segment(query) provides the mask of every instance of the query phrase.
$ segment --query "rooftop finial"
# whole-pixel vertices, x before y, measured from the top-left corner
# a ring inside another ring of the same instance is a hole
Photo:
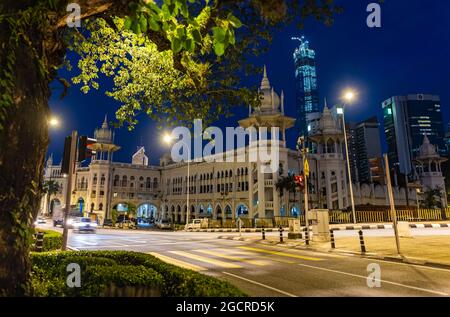
[[[261,84],[261,90],[268,89],[270,89],[270,84],[269,80],[267,76],[267,70],[266,65],[264,65],[264,69],[263,78]]]
[[[104,123],[103,121],[102,128],[104,129],[108,128],[107,114],[105,114]]]

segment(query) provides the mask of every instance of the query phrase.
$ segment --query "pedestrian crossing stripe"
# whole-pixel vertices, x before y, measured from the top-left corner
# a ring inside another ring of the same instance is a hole
[[[196,265],[186,262],[182,261],[154,252],[147,253],[163,261],[164,262],[187,269],[192,270],[198,272],[207,270],[206,268]]]
[[[270,264],[268,261],[254,260],[247,259],[226,254],[218,252],[213,251],[208,249],[204,249],[200,250],[193,250],[196,252],[223,258],[234,261],[239,262],[249,263],[249,264],[257,266],[265,266]]]
[[[262,254],[254,253],[256,252],[250,253],[247,251],[235,249],[234,248],[231,252],[235,254],[251,255],[252,256],[256,258],[268,259],[267,258],[267,256]],[[295,262],[288,260],[283,259],[269,258],[268,260],[272,261],[277,262],[288,264],[294,264]],[[228,249],[214,249],[220,251],[224,252],[229,251],[231,251]]]
[[[299,255],[295,254],[287,253],[279,251],[275,251],[264,249],[249,247],[244,246],[240,246],[239,248],[251,251],[270,254],[287,257],[311,261],[322,261],[323,259],[312,257]]]
[[[169,251],[170,253],[178,255],[184,257],[189,258],[194,260],[211,264],[221,267],[226,268],[242,268],[242,266],[235,264],[204,257],[194,254],[182,251]]]

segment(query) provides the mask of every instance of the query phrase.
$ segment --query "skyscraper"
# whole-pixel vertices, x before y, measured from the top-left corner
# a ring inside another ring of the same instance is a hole
[[[384,126],[388,148],[388,154],[391,167],[398,166],[399,172],[407,175],[411,174],[412,168],[412,160],[418,156],[420,147],[422,143],[424,136],[427,135],[431,144],[436,145],[440,154],[445,156],[446,150],[444,143],[444,129],[439,96],[432,95],[416,94],[418,95],[395,96],[383,102]]]
[[[309,47],[309,43],[303,35],[301,38],[293,38],[291,39],[300,41],[300,46],[295,51],[293,55],[295,66],[296,99],[296,104],[298,111],[298,121],[300,133],[304,135],[308,135],[308,114],[319,112],[319,98],[317,80],[315,57],[315,51]]]

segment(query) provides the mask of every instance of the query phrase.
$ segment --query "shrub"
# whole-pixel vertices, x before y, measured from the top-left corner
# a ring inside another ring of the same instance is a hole
[[[56,231],[50,230],[39,229],[35,229],[35,232],[42,232],[44,233],[43,246],[43,250],[41,250],[45,252],[48,251],[58,250],[62,248],[62,234]]]
[[[122,251],[83,251],[71,252],[60,252],[32,253],[32,284],[35,296],[156,296],[218,296],[225,297],[246,296],[240,290],[228,283],[193,271],[184,269],[165,263],[150,255],[142,253]],[[80,264],[82,288],[67,288],[66,283],[67,272],[66,268],[69,263],[75,263]]]

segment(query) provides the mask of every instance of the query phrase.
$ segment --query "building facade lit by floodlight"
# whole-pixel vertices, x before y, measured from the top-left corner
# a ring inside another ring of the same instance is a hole
[[[303,36],[300,38],[293,37],[292,40],[296,40],[300,41],[300,46],[295,51],[293,55],[295,66],[296,98],[296,104],[298,111],[298,123],[301,135],[308,135],[308,114],[319,112],[319,98],[316,67],[315,56],[315,51],[309,47],[309,41]]]

